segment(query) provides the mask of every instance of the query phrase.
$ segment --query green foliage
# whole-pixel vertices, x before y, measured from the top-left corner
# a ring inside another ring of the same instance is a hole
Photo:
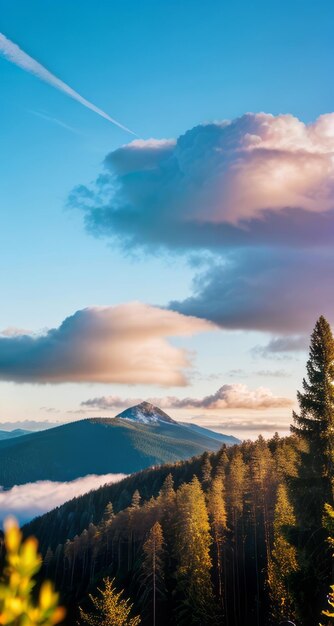
[[[295,525],[296,521],[292,506],[290,502],[286,485],[282,484],[278,487],[273,526],[274,530],[274,542],[271,557],[268,568],[268,580],[270,588],[270,593],[273,606],[273,613],[277,619],[290,618],[294,617],[293,602],[293,598],[290,589],[290,579],[292,574],[298,570],[297,554],[297,550],[287,539],[287,530],[291,527]]]
[[[148,601],[151,606],[153,626],[157,623],[156,619],[157,615],[157,599],[164,598],[165,594],[164,551],[164,541],[162,528],[160,522],[156,522],[150,530],[147,538],[143,546],[143,552],[144,556],[142,564],[142,572],[141,583],[142,599],[144,603]]]
[[[161,527],[164,541],[162,558],[163,564],[163,576],[157,586],[156,620],[159,626],[167,626],[177,619],[181,623],[213,624],[218,606],[229,624],[243,626],[250,614],[256,625],[254,610],[258,606],[259,620],[267,620],[267,591],[265,587],[267,562],[267,542],[273,531],[273,506],[277,488],[276,457],[279,450],[284,450],[288,456],[298,456],[298,443],[294,438],[276,439],[270,441],[244,442],[240,447],[225,448],[209,457],[212,468],[210,483],[203,489],[203,456],[143,471],[116,484],[106,486],[66,504],[29,525],[29,532],[34,531],[47,538],[44,553],[48,553],[45,566],[68,599],[73,604],[106,576],[117,577],[117,582],[132,598],[145,626],[152,626],[152,576],[148,593],[143,592],[143,570],[149,570],[149,560],[143,548],[157,522]],[[295,465],[287,462],[282,471],[282,475],[286,480],[294,471]],[[199,530],[201,542],[194,541],[193,523]],[[137,490],[142,497],[131,507],[132,496]],[[187,584],[190,579],[197,581],[198,594]],[[61,543],[61,538],[71,532],[72,540]],[[163,595],[157,592],[163,586]]]
[[[82,623],[88,626],[138,626],[141,622],[140,616],[131,617],[132,605],[129,600],[122,597],[124,592],[115,590],[114,581],[107,578],[104,581],[104,589],[98,589],[99,596],[89,595],[90,599],[94,607],[94,611],[88,614],[80,608],[80,616]]]
[[[211,540],[209,519],[204,494],[198,479],[194,477],[191,483],[181,485],[176,495],[176,517],[175,532],[174,555],[177,562],[176,574],[178,591],[183,598],[178,612],[178,624],[204,624],[208,623],[212,614],[213,598],[210,572],[212,565],[210,550]]]
[[[332,470],[334,458],[334,340],[330,325],[322,315],[317,322],[311,337],[310,352],[307,367],[308,380],[303,379],[303,393],[298,391],[298,399],[300,407],[300,415],[294,414],[295,425],[291,428],[293,432],[308,442],[309,446],[309,456],[313,458],[304,462],[304,468],[308,473],[308,478],[312,478],[321,484],[321,478],[327,479],[324,486],[331,487],[332,475]]]
[[[321,316],[317,322],[311,337],[310,351],[307,367],[308,380],[303,379],[303,392],[298,392],[300,411],[298,415],[294,413],[295,424],[292,429],[304,446],[301,456],[297,478],[291,481],[291,493],[295,507],[296,519],[295,543],[298,548],[299,575],[295,577],[293,589],[296,599],[298,614],[304,626],[313,626],[320,613],[323,596],[327,587],[331,566],[326,542],[327,534],[322,517],[325,504],[333,505],[334,424],[334,339],[328,322]]]
[[[144,626],[166,626],[171,624],[205,626],[215,624],[218,612],[220,623],[241,626],[249,622],[257,626],[267,625],[273,615],[278,619],[294,615],[295,605],[304,626],[314,626],[323,608],[323,598],[329,585],[327,535],[331,535],[334,517],[328,468],[328,447],[325,438],[330,431],[323,426],[324,434],[317,449],[318,425],[311,431],[309,421],[296,423],[294,436],[281,438],[276,434],[269,442],[260,437],[254,442],[247,441],[231,448],[224,446],[216,453],[205,453],[187,460],[155,467],[130,476],[117,484],[106,486],[68,503],[30,524],[29,529],[44,538],[45,570],[49,572],[73,605],[106,576],[117,577],[117,582],[134,600],[136,611],[141,613]],[[309,381],[306,401],[302,400],[301,418],[310,419],[306,403],[312,396],[312,419],[320,419],[320,413],[315,414],[316,396],[328,387]],[[324,519],[316,507],[328,502]],[[313,373],[321,366],[317,365],[307,368]]]

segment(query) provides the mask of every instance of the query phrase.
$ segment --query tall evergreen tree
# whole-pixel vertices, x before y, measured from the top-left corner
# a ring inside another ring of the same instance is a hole
[[[152,626],[156,626],[157,622],[157,600],[163,597],[165,592],[164,577],[164,565],[163,561],[164,543],[162,528],[159,522],[156,522],[150,530],[147,538],[143,546],[143,552],[144,556],[142,564],[142,599],[144,604],[149,603],[152,608]]]
[[[203,488],[206,490],[209,488],[211,480],[212,472],[212,465],[210,459],[210,458],[208,451],[204,452],[202,456],[201,469],[201,480]]]
[[[273,613],[276,618],[281,620],[294,617],[293,606],[293,599],[290,587],[290,579],[292,574],[298,570],[297,555],[296,548],[289,541],[287,537],[288,528],[294,525],[296,520],[292,506],[290,502],[286,485],[280,484],[277,491],[277,498],[274,515],[274,543],[272,553],[272,558],[269,564],[268,571],[268,580],[270,588],[270,594],[273,606]]]
[[[332,501],[332,489],[334,454],[334,339],[329,323],[322,315],[316,323],[311,339],[309,358],[307,365],[308,380],[303,379],[303,392],[297,393],[300,410],[299,414],[293,414],[295,424],[291,428],[292,432],[303,438],[308,443],[308,449],[303,461],[303,470],[308,480],[313,479],[313,500],[316,507],[312,507],[312,514],[316,517],[321,518],[326,497]]]
[[[177,505],[175,525],[175,556],[177,563],[176,575],[177,579],[177,592],[179,597],[177,623],[189,626],[204,626],[212,624],[213,608],[213,597],[210,573],[212,566],[210,551],[211,540],[209,519],[204,494],[198,479],[194,477],[191,483],[181,485],[177,492]]]
[[[328,583],[331,566],[322,519],[325,503],[333,504],[334,423],[334,341],[331,329],[326,319],[322,315],[316,323],[311,339],[309,358],[307,365],[308,380],[303,379],[303,392],[297,392],[300,409],[299,414],[294,413],[294,424],[291,431],[298,436],[305,446],[301,454],[301,460],[298,477],[292,482],[297,522],[297,541],[299,549],[299,560],[301,567],[301,573],[296,590],[301,620],[307,626],[317,622],[324,593]]]
[[[139,508],[141,501],[141,497],[140,493],[138,489],[136,489],[133,494],[131,502],[131,507],[132,509],[136,509]]]
[[[227,528],[227,518],[224,494],[224,487],[222,479],[218,476],[212,480],[211,486],[208,495],[208,508],[215,553],[215,563],[217,572],[218,588],[218,595],[221,603],[223,603],[222,565],[222,554],[224,541]]]

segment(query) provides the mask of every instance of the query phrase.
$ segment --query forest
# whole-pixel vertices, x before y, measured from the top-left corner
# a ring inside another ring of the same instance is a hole
[[[298,394],[299,412],[294,413],[290,436],[281,438],[276,434],[269,440],[259,437],[255,442],[247,441],[229,448],[223,445],[218,452],[208,452],[188,460],[144,470],[121,481],[78,498],[33,521],[23,529],[25,536],[35,535],[39,541],[43,562],[40,579],[52,579],[67,610],[66,624],[136,625],[140,623],[146,626],[188,625],[267,626],[289,619],[301,626],[333,625],[328,603],[333,574],[332,556],[334,532],[333,488],[334,432],[334,339],[328,322],[320,316],[312,335],[306,377]],[[114,613],[119,606],[126,611],[122,622],[107,616],[112,602]]]

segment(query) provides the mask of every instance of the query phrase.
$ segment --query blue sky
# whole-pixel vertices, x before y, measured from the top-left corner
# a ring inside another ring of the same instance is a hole
[[[253,2],[148,1],[59,1],[0,0],[1,32],[89,100],[132,129],[142,138],[175,138],[203,122],[234,119],[247,112],[288,113],[308,124],[319,116],[333,109],[333,3],[292,0],[275,3]],[[132,139],[129,135],[41,81],[0,57],[1,94],[0,99],[1,151],[0,185],[1,189],[0,273],[2,290],[0,328],[16,327],[35,331],[59,326],[66,317],[87,306],[114,305],[135,300],[151,304],[163,305],[190,297],[194,269],[188,262],[189,256],[170,251],[128,255],[108,238],[94,238],[85,230],[82,211],[66,208],[68,194],[77,184],[88,184],[100,174],[104,157]],[[234,383],[269,387],[274,394],[293,398],[303,370],[305,353],[279,354],[275,360],[254,354],[254,345],[267,345],[271,335],[254,328],[244,328],[236,332],[226,331],[172,341],[197,353],[195,371],[188,390],[170,389],[168,393],[201,397],[211,393],[224,384]],[[39,407],[55,407],[54,419],[69,419],[68,410],[75,410],[90,396],[114,394],[130,397],[163,395],[167,392],[149,386],[90,384],[39,385],[2,382],[1,386],[0,421],[52,417]],[[291,408],[251,411],[251,423],[275,416],[274,423],[288,423]],[[243,410],[232,410],[197,416],[202,423],[237,418]],[[283,370],[289,376],[264,376],[257,372]],[[229,370],[242,370],[238,377]]]

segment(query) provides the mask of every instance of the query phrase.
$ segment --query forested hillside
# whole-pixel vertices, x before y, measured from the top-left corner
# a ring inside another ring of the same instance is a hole
[[[142,595],[141,580],[144,563],[144,546],[155,524],[160,523],[163,540],[160,557],[163,561],[163,592],[158,601],[159,623],[164,624],[172,623],[174,613],[184,612],[181,589],[192,580],[194,597],[187,599],[185,620],[190,620],[189,607],[199,603],[200,623],[208,623],[203,619],[222,608],[228,624],[245,624],[246,615],[255,624],[264,624],[268,614],[268,595],[266,587],[268,555],[272,547],[276,495],[279,484],[284,487],[285,481],[296,476],[301,448],[295,438],[281,439],[275,437],[268,443],[261,438],[255,443],[248,442],[230,449],[224,447],[216,454],[206,454],[186,462],[145,471],[124,480],[120,483],[105,487],[68,503],[31,523],[24,531],[28,534],[33,533],[40,539],[45,558],[45,575],[54,579],[66,602],[77,602],[106,575],[116,576],[121,587],[125,587],[141,612],[148,615],[146,623],[151,624],[149,613],[152,598],[148,595],[144,607],[140,600]],[[201,577],[198,581],[193,580],[197,561],[204,569],[204,584]],[[216,602],[209,589],[212,570]],[[181,553],[186,562],[177,563]]]
[[[185,459],[208,450],[218,450],[223,440],[232,443],[237,439],[203,429],[199,432],[191,427],[174,422],[170,423],[159,420],[146,423],[120,418],[91,418],[64,425],[44,431],[34,433],[15,439],[0,441],[0,484],[7,489],[18,484],[40,480],[66,481],[90,474],[124,473],[129,474],[150,466]]]
[[[72,501],[30,524],[24,531],[38,536],[44,555],[44,575],[53,579],[69,609],[68,624],[75,624],[79,604],[88,607],[87,593],[102,585],[103,576],[115,577],[117,586],[125,589],[144,625],[197,625],[222,624],[230,626],[269,626],[289,617],[301,626],[316,626],[326,605],[332,570],[333,505],[332,482],[333,474],[334,390],[334,341],[327,321],[320,317],[312,336],[307,380],[303,380],[303,391],[298,394],[300,413],[294,415],[293,435],[284,439],[275,436],[267,442],[260,436],[256,442],[247,442],[228,448],[224,446],[216,453],[205,453],[188,461],[150,469]]]

